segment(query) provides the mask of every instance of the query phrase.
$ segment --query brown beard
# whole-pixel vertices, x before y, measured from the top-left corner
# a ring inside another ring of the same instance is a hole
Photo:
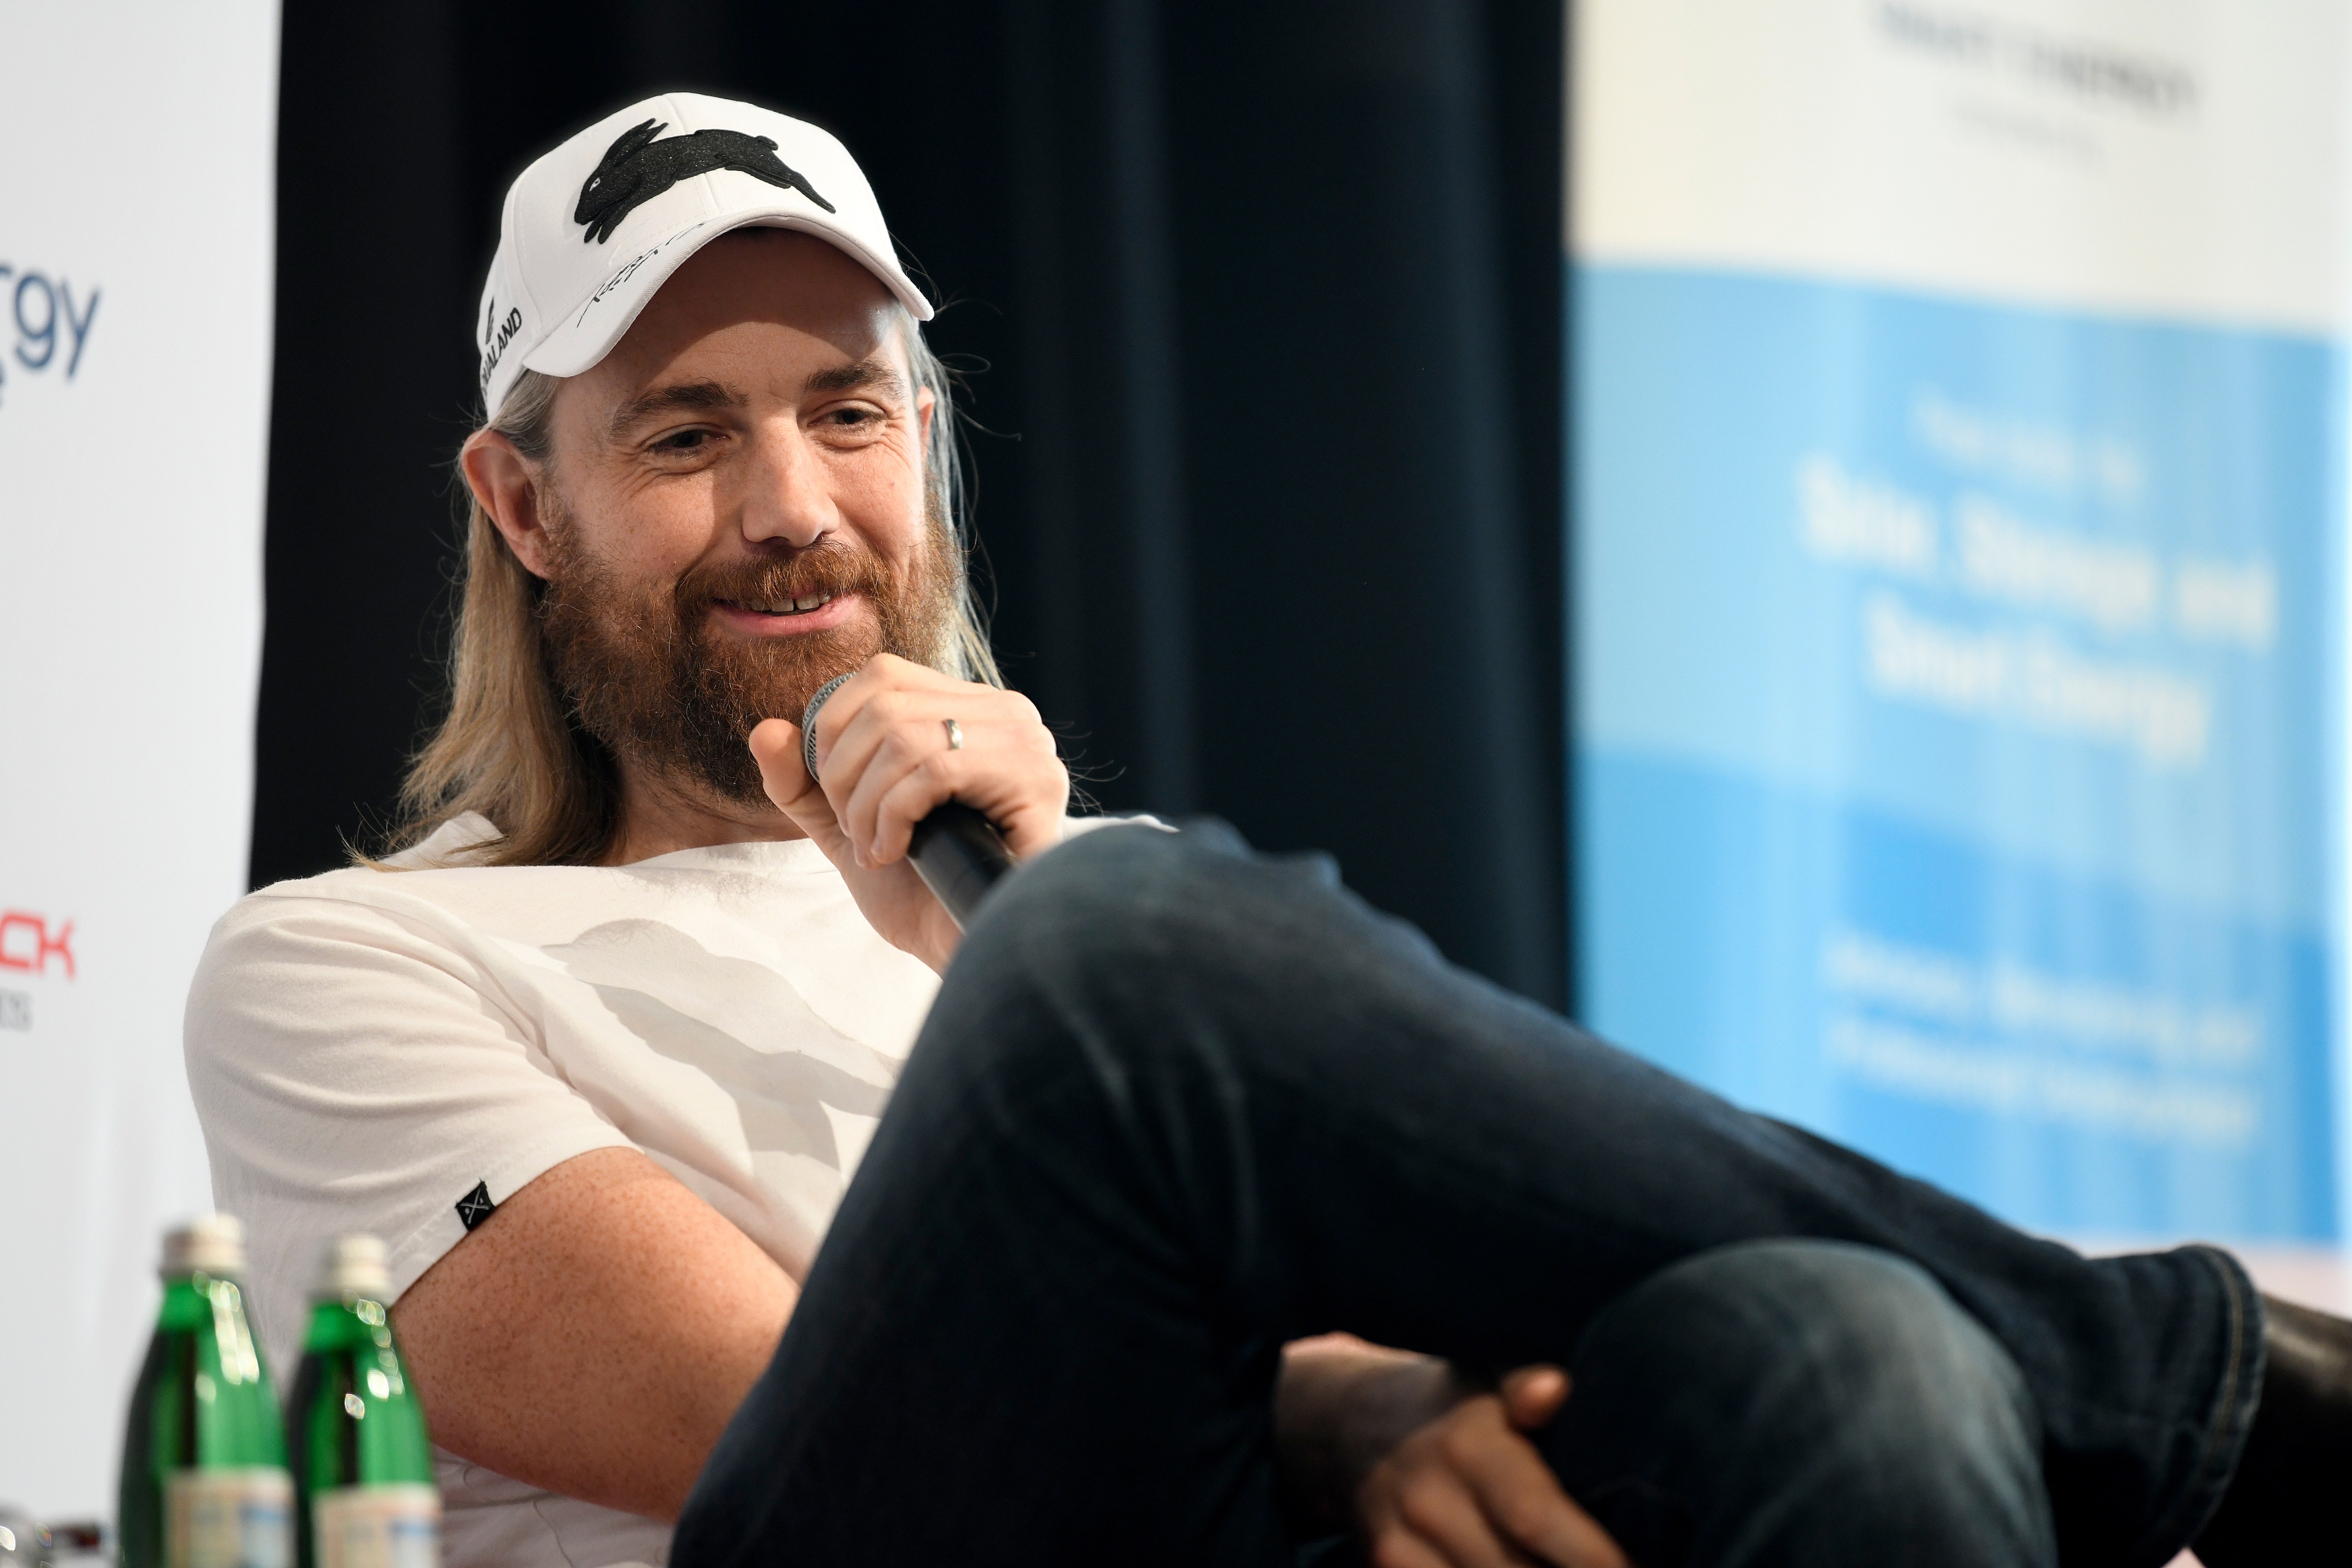
[[[767,805],[757,765],[745,742],[750,731],[767,717],[798,720],[818,688],[884,651],[937,667],[952,609],[954,546],[943,518],[930,508],[922,552],[904,571],[836,532],[762,560],[698,565],[670,584],[626,583],[584,548],[572,518],[556,502],[548,519],[551,574],[539,609],[543,643],[556,680],[583,728],[623,759],[735,804]],[[717,602],[767,605],[814,594],[860,594],[876,611],[876,621],[781,638],[750,640],[723,632],[709,612]]]

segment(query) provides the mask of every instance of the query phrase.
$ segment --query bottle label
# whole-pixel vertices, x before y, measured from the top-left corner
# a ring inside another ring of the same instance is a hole
[[[177,1470],[169,1477],[166,1499],[166,1568],[293,1568],[292,1483],[289,1472],[274,1466]]]
[[[316,1568],[439,1568],[438,1530],[440,1501],[436,1489],[426,1484],[380,1484],[323,1490],[314,1497],[312,1508]]]

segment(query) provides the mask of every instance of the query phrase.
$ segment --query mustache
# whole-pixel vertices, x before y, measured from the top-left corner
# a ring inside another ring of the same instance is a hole
[[[683,625],[688,625],[715,603],[776,604],[792,598],[858,593],[878,603],[887,603],[896,586],[891,574],[871,552],[828,537],[824,541],[768,560],[709,563],[689,569],[676,583],[672,596]]]

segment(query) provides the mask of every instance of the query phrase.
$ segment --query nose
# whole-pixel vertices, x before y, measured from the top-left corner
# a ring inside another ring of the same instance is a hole
[[[811,545],[839,526],[840,519],[824,468],[795,420],[782,417],[763,422],[753,435],[752,462],[746,466],[746,489],[740,505],[740,525],[746,542],[782,541],[799,549]]]

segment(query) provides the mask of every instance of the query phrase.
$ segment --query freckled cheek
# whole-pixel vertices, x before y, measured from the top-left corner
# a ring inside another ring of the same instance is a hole
[[[844,520],[850,522],[877,553],[895,561],[908,561],[921,550],[924,534],[922,492],[919,480],[893,476],[869,476],[858,484],[836,491],[836,500]]]
[[[706,552],[721,524],[709,486],[674,484],[630,487],[614,506],[600,517],[592,530],[599,556],[633,577],[675,577]]]

